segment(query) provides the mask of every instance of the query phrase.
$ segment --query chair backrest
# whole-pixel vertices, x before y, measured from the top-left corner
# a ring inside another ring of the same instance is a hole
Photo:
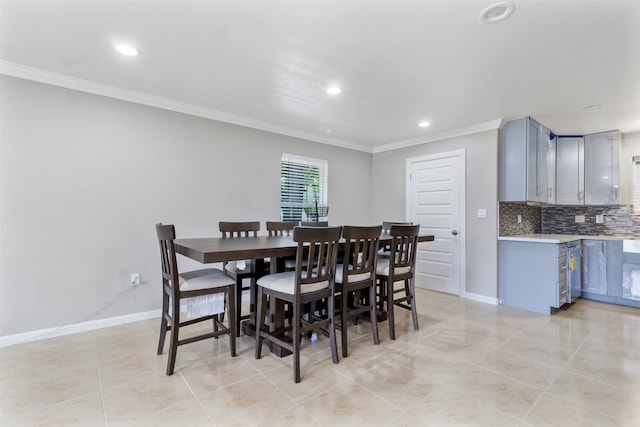
[[[390,231],[391,225],[412,225],[412,222],[401,222],[387,221],[383,221],[382,224],[382,232],[388,234]]]
[[[225,222],[221,221],[219,224],[219,229],[222,234],[222,238],[236,238],[257,237],[257,233],[260,229],[260,221],[240,222]]]
[[[307,227],[329,227],[329,225],[328,221],[300,221],[300,226]]]
[[[415,268],[415,263],[420,225],[399,225],[393,224],[390,229],[390,234],[392,238],[390,262],[390,270],[394,271],[398,269],[404,269],[408,275],[413,275]]]
[[[266,221],[266,227],[270,237],[288,235],[292,234],[294,227],[298,226],[299,222],[297,221]]]
[[[359,277],[363,277],[361,280],[373,279],[373,275],[376,270],[376,266],[379,243],[382,226],[344,226],[342,236],[345,240],[344,258],[344,262],[342,283],[349,283],[348,276]]]
[[[178,276],[176,254],[174,245],[175,233],[174,225],[164,225],[160,223],[155,225],[160,248],[161,256],[161,264],[162,270],[163,286],[170,286],[178,283]],[[173,288],[175,293],[178,289],[177,286]]]
[[[317,289],[333,288],[335,277],[336,264],[340,238],[342,231],[342,226],[335,227],[298,227],[294,228],[293,240],[297,242],[296,263],[296,287],[295,291],[296,295],[300,295],[302,287],[307,287],[307,289]]]

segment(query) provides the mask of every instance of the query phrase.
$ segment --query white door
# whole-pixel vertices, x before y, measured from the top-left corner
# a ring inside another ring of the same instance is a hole
[[[407,159],[407,206],[408,220],[421,225],[421,234],[430,234],[435,236],[435,241],[419,243],[416,264],[416,286],[458,295],[465,290],[464,275],[465,222],[464,213],[465,188],[465,150],[457,150],[438,154]]]

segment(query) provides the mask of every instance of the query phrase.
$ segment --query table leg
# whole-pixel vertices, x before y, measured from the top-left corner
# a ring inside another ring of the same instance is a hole
[[[250,293],[250,320],[245,320],[242,324],[242,332],[248,336],[255,336],[256,324],[257,292],[257,281],[259,278],[259,273],[265,270],[264,259],[252,260],[251,264],[253,271],[257,273],[251,278]],[[274,331],[280,328],[284,327],[285,318],[284,309],[284,303],[276,298],[277,302],[270,301],[269,312],[272,320],[269,324],[269,330]],[[284,270],[284,260],[280,258],[272,258],[270,264],[270,273],[272,274]],[[269,342],[270,351],[277,356],[282,357],[289,355],[290,351],[275,344]]]

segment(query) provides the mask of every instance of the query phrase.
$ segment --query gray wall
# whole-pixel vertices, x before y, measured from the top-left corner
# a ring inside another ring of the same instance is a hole
[[[175,223],[179,238],[218,235],[218,220],[261,220],[279,220],[279,164],[281,151],[329,160],[329,222],[336,224],[371,224],[371,154],[321,144],[10,77],[0,75],[0,336],[91,320],[159,309],[161,302],[159,285],[159,258],[154,223]],[[140,273],[144,284],[132,290],[128,285],[131,273]],[[180,262],[180,268],[199,268],[198,264],[190,260]]]
[[[405,219],[406,177],[406,159],[464,148],[466,153],[466,287],[465,292],[491,298],[497,298],[497,238],[498,234],[497,213],[497,169],[498,129],[485,132],[443,140],[391,151],[373,154],[373,184],[374,192],[372,202],[373,222]],[[488,219],[480,219],[476,217],[478,209],[488,209]]]

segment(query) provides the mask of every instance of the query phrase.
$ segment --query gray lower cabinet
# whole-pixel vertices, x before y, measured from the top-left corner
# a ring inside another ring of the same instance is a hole
[[[629,252],[623,251],[622,278],[622,304],[640,307],[640,253],[636,252]]]
[[[499,296],[500,304],[549,315],[552,309],[561,307],[567,301],[566,274],[566,248],[564,244],[535,242],[507,241],[499,241]]]
[[[585,239],[583,243],[583,277],[582,298],[631,306],[640,307],[640,253],[628,253],[623,251],[623,240],[603,240]]]

